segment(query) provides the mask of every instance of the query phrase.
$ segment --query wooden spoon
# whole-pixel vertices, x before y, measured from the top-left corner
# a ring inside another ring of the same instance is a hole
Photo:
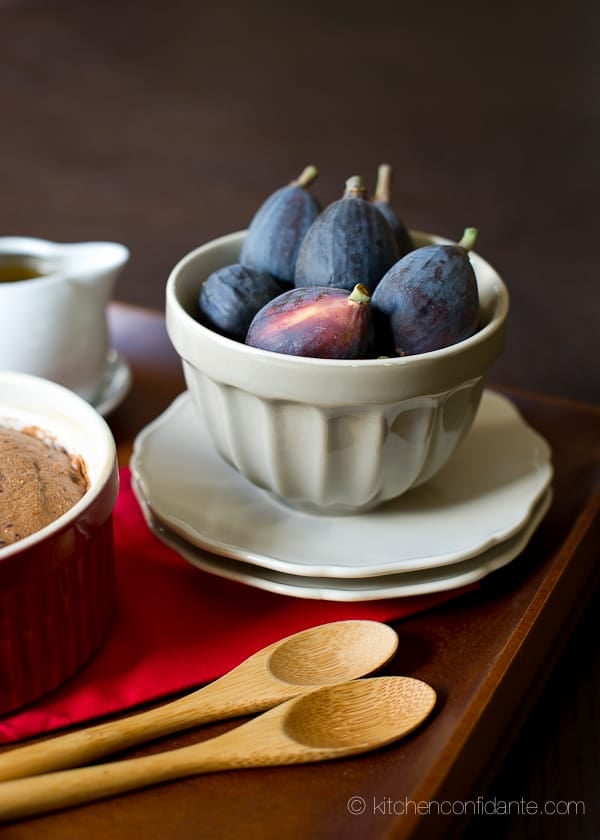
[[[0,786],[0,820],[4,821],[59,809],[191,775],[233,769],[312,762],[348,756],[373,750],[396,740],[415,729],[432,712],[436,699],[435,691],[422,681],[407,677],[390,676],[366,679],[325,687],[292,699],[221,735],[196,744],[146,756],[4,782]]]
[[[254,654],[221,678],[186,696],[154,709],[11,750],[0,755],[0,780],[14,779],[54,770],[82,765],[121,749],[164,735],[210,722],[263,711],[283,701],[319,687],[348,681],[371,673],[391,659],[398,645],[398,636],[392,628],[379,622],[364,620],[347,620],[316,626],[279,640]]]

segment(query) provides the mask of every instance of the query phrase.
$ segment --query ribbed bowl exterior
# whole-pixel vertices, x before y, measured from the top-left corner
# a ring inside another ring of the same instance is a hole
[[[241,389],[216,382],[184,363],[184,373],[197,410],[201,413],[215,447],[222,457],[255,485],[271,492],[281,500],[307,511],[326,514],[357,513],[371,509],[425,481],[442,467],[472,424],[482,394],[483,378],[475,379],[440,394],[417,397],[410,400],[357,408],[332,408],[280,400],[263,399]]]
[[[29,535],[0,549],[0,714],[5,714],[38,699],[70,678],[92,657],[107,636],[116,608],[115,572],[112,521],[119,485],[116,445],[108,424],[91,405],[73,392],[49,380],[18,372],[0,371],[0,425],[39,428],[85,464],[89,487],[83,497],[57,519]]]
[[[118,490],[117,465],[105,486],[90,505],[72,523],[19,553],[0,559],[0,714],[5,714],[37,699],[63,683],[80,669],[100,647],[106,636],[114,616],[116,604],[115,570],[113,548],[112,513]]]

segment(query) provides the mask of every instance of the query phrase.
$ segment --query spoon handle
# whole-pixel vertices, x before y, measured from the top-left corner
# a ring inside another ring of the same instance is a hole
[[[180,778],[191,772],[180,749],[148,756],[77,768],[7,781],[0,783],[0,822],[53,811],[63,808],[89,802],[154,784]],[[194,772],[202,772],[201,765],[197,765]]]
[[[277,686],[273,680],[257,679],[254,675],[255,668],[246,667],[248,661],[214,682],[185,696],[153,709],[13,749],[0,755],[0,781],[19,778],[82,765],[132,746],[191,727],[265,710],[295,693],[301,693],[301,686],[295,692],[291,686]]]
[[[15,748],[0,755],[0,780],[16,779],[84,764],[114,752],[176,730],[185,724],[187,717],[187,704],[178,700],[165,706],[62,735],[46,740]]]
[[[308,760],[309,754],[322,752],[301,746],[297,756],[294,745],[284,736],[284,749],[281,750],[280,720],[282,707],[271,710],[271,717],[263,715],[211,739],[195,744],[145,756],[97,765],[76,768],[24,778],[10,780],[0,783],[0,822],[41,814],[188,776],[240,767],[253,767],[289,763]]]

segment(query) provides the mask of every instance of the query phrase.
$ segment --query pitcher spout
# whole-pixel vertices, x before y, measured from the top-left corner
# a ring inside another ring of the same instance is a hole
[[[62,246],[59,258],[62,265],[62,273],[66,276],[79,278],[83,281],[92,282],[100,274],[111,274],[116,275],[127,262],[129,258],[129,249],[120,243],[105,241],[94,242],[71,243]]]

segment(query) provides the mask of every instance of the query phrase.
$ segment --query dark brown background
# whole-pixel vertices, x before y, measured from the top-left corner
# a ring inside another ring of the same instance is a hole
[[[246,226],[254,210],[270,191],[292,179],[309,162],[320,168],[317,192],[325,203],[338,197],[349,174],[362,174],[372,188],[377,164],[385,160],[395,166],[397,207],[410,226],[458,239],[467,224],[480,227],[478,249],[504,276],[513,298],[509,347],[494,373],[502,381],[588,401],[600,399],[596,336],[600,312],[598,269],[600,111],[599,66],[600,12],[596,3],[575,0],[569,3],[381,2],[245,2],[32,0],[0,0],[0,185],[0,232],[61,239],[112,238],[128,244],[133,256],[115,291],[117,298],[162,308],[165,278],[173,264],[191,248],[211,238]]]
[[[494,381],[589,402],[599,402],[598,344],[599,294],[600,4],[578,0],[568,3],[325,2],[218,2],[115,0],[0,0],[0,235],[25,234],[60,240],[115,239],[131,247],[131,259],[116,287],[117,299],[162,309],[165,279],[174,263],[190,249],[215,236],[245,227],[260,201],[311,162],[320,168],[316,191],[325,203],[338,197],[349,174],[362,174],[372,189],[377,165],[385,160],[394,166],[396,207],[410,226],[458,239],[467,224],[480,227],[477,250],[499,270],[510,288],[512,306],[508,346],[493,371]],[[538,708],[491,796],[597,800],[599,730],[594,698],[600,697],[600,666],[593,639],[597,632],[597,607],[590,611],[545,697],[554,699]],[[476,822],[473,837],[566,837],[566,822],[488,819]],[[577,823],[579,837],[597,837],[590,821]]]

